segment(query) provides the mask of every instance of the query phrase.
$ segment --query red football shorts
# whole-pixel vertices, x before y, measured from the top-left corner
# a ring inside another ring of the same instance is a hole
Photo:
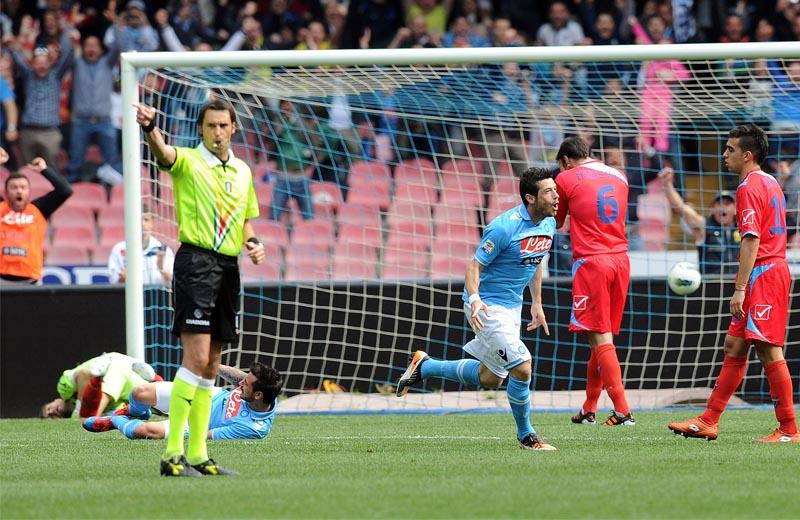
[[[742,319],[732,318],[728,331],[729,335],[750,340],[759,340],[777,346],[784,346],[788,316],[788,312],[791,277],[788,265],[784,259],[774,259],[755,265],[745,290],[745,298],[743,304],[743,309],[746,316]]]
[[[572,309],[569,330],[575,332],[593,331],[602,333],[611,332],[616,336],[619,332],[628,291],[630,272],[630,263],[627,253],[616,253],[590,256],[578,259],[573,263],[572,274],[573,272]]]

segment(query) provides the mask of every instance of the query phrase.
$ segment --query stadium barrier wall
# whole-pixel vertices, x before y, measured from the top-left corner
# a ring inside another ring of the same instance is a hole
[[[425,286],[400,283],[378,284],[350,282],[347,293],[330,291],[330,285],[271,285],[251,286],[244,301],[243,335],[239,366],[248,367],[256,351],[273,353],[266,360],[288,375],[286,387],[302,388],[304,374],[315,373],[337,375],[336,382],[351,391],[373,392],[375,383],[394,382],[407,359],[390,359],[390,345],[403,352],[425,347],[433,357],[460,357],[460,346],[472,338],[461,309],[461,284],[444,283]],[[124,295],[122,286],[110,287],[44,287],[3,289],[0,302],[0,417],[35,417],[42,403],[55,397],[55,384],[62,371],[105,351],[125,351]],[[670,388],[675,380],[692,381],[695,364],[721,363],[721,347],[728,320],[726,313],[728,297],[733,291],[732,280],[707,280],[693,298],[668,298],[664,279],[634,279],[617,343],[627,381],[640,381],[639,388]],[[588,349],[583,341],[567,331],[571,308],[570,279],[546,279],[541,290],[551,334],[524,338],[534,357],[535,389],[540,391],[583,389]],[[167,326],[151,330],[147,338],[161,346],[148,349],[147,357],[159,372],[170,378],[179,363],[179,352],[166,344],[172,342]],[[800,316],[794,312],[786,342],[800,345]],[[797,393],[800,360],[796,351],[786,352]],[[154,301],[163,301],[163,290],[149,290],[144,293],[145,308]],[[277,304],[282,301],[297,301],[304,307],[298,324],[295,307]],[[800,303],[800,279],[793,280],[792,304]],[[749,374],[760,374],[761,368],[758,362],[749,364]],[[712,379],[695,381],[695,386],[711,386]],[[650,310],[633,318],[631,308]],[[764,387],[750,397],[769,395]],[[456,390],[457,386],[447,383],[443,390]],[[530,309],[523,308],[523,324]],[[430,338],[427,343],[408,338]]]

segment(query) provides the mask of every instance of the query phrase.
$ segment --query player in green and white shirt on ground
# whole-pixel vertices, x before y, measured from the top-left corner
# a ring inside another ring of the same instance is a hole
[[[95,416],[107,411],[111,411],[128,402],[128,396],[133,388],[158,379],[150,365],[129,356],[115,352],[111,352],[89,359],[72,369],[64,370],[56,385],[59,397],[43,405],[40,412],[41,417],[49,418],[86,417]]]
[[[176,374],[170,400],[170,431],[161,465],[161,474],[167,476],[190,476],[236,474],[216,464],[208,455],[206,441],[211,406],[212,388],[218,371],[223,343],[238,342],[238,321],[240,284],[238,258],[243,244],[252,262],[257,265],[264,261],[264,250],[249,221],[259,215],[250,167],[230,151],[231,139],[237,128],[234,107],[221,100],[213,100],[201,107],[197,123],[202,142],[197,148],[174,147],[166,144],[155,124],[156,109],[136,103],[136,118],[160,167],[168,170],[171,176],[181,245],[174,261],[174,312],[173,334],[180,337],[184,349],[182,365]],[[183,432],[187,419],[189,423],[188,449],[185,454]]]

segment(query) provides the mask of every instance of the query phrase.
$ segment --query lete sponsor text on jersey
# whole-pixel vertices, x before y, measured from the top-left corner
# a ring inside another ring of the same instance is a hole
[[[532,237],[525,238],[520,241],[520,253],[524,255],[545,252],[551,248],[552,238],[548,236],[530,236]]]

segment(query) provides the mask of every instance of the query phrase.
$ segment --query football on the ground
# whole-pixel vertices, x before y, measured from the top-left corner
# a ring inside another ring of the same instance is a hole
[[[701,275],[696,265],[689,262],[677,262],[671,269],[668,275],[668,284],[670,288],[675,294],[682,295],[688,295],[696,291],[700,286],[702,279]]]

